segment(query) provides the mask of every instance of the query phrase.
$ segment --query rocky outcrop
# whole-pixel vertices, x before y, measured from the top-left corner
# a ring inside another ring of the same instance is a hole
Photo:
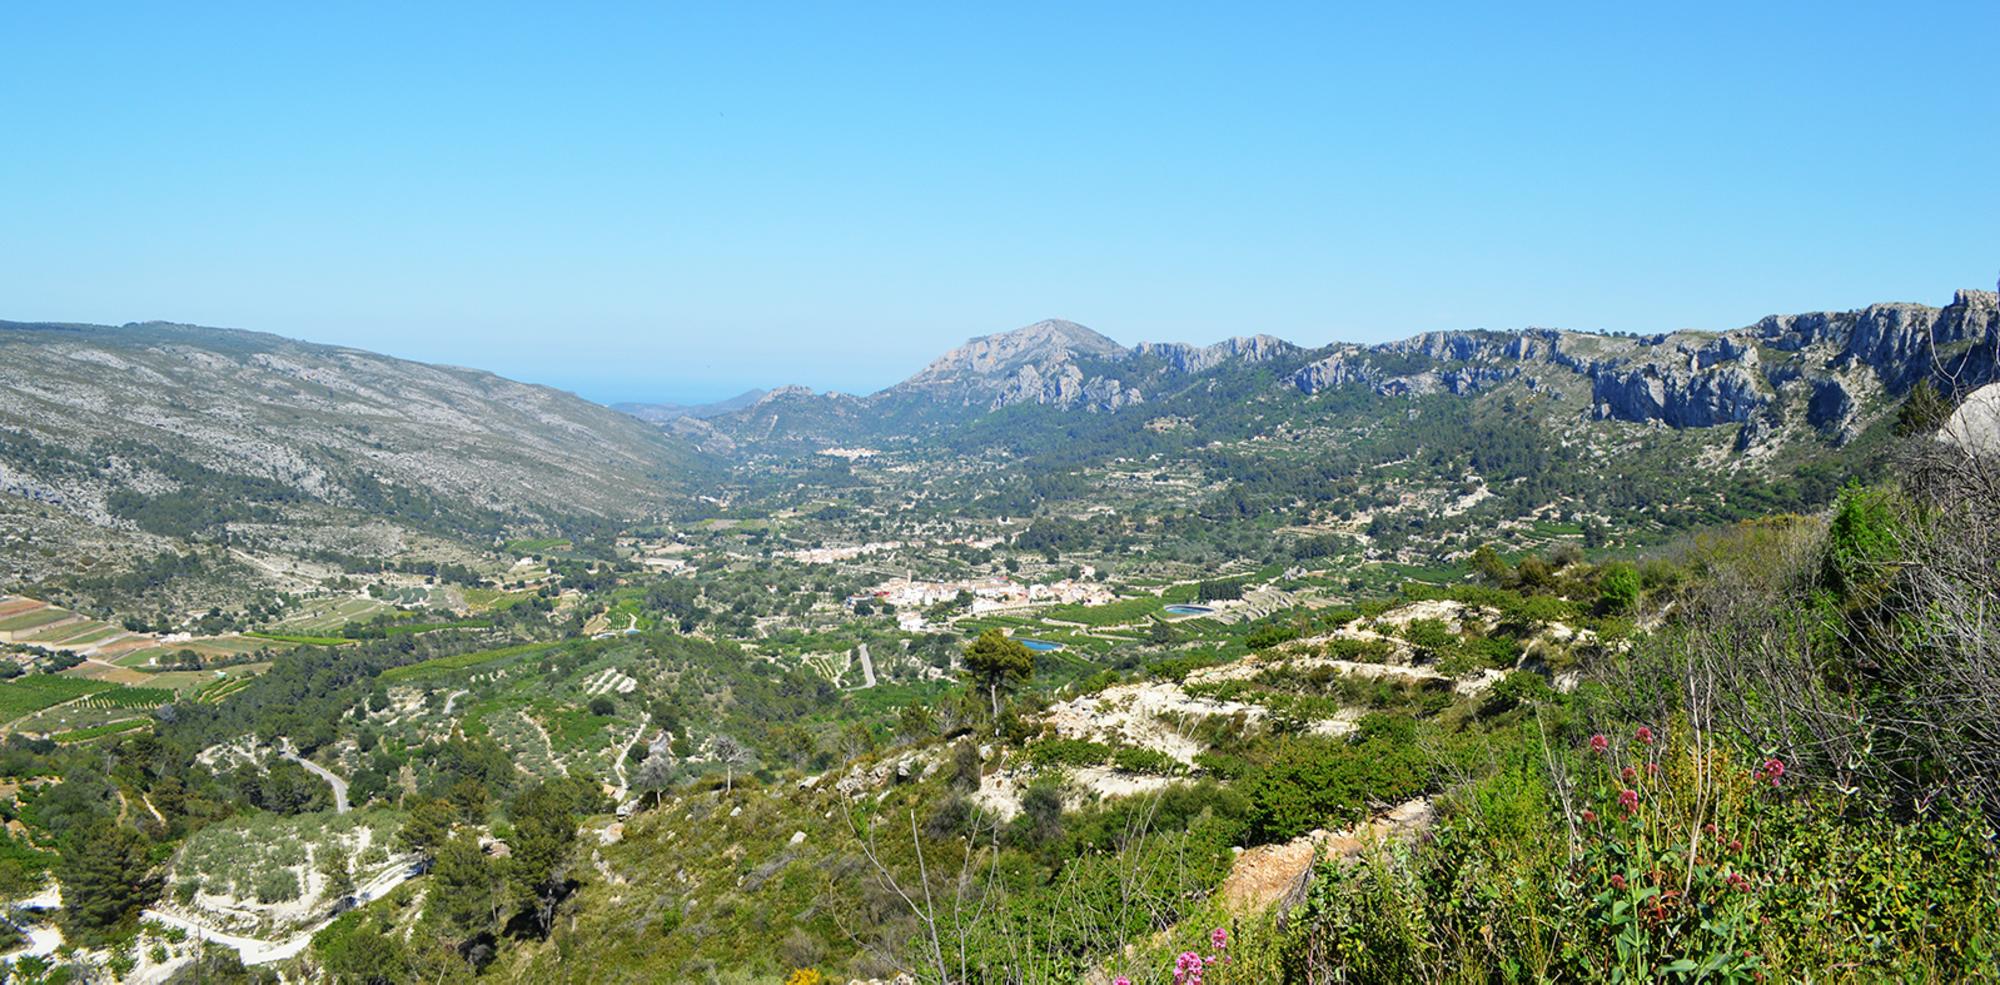
[[[1590,384],[1592,417],[1684,428],[1744,424],[1740,447],[1762,443],[1782,430],[1794,392],[1800,419],[1838,441],[1853,437],[1862,421],[1865,394],[1899,394],[1926,377],[1948,390],[1995,379],[2000,331],[2000,297],[1989,291],[1960,291],[1944,309],[1911,304],[1878,304],[1854,312],[1771,316],[1747,328],[1721,333],[1684,332],[1640,338],[1530,329],[1517,332],[1431,332],[1374,347],[1341,346],[1293,373],[1291,384],[1308,396],[1335,387],[1362,385],[1386,395],[1471,394],[1523,377],[1533,391],[1562,390],[1558,380],[1564,371]]]
[[[1142,343],[1131,350],[1135,356],[1157,358],[1165,362],[1170,370],[1179,374],[1195,374],[1205,372],[1231,361],[1261,363],[1296,355],[1304,351],[1300,347],[1273,336],[1261,334],[1253,336],[1232,338],[1209,346],[1197,346],[1184,343]]]
[[[1385,375],[1360,354],[1355,352],[1342,352],[1310,363],[1299,370],[1292,377],[1293,386],[1309,396],[1331,388],[1355,384],[1374,386],[1384,379]]]
[[[1629,369],[1605,369],[1592,374],[1592,398],[1597,418],[1643,422],[1659,420],[1671,427],[1706,427],[1746,421],[1763,405],[1764,395],[1755,377],[1738,366],[1729,366],[1715,371],[1681,370],[1652,363]]]
[[[1954,445],[1966,451],[1986,455],[2000,455],[2000,382],[1977,389],[1967,396],[1939,430],[1937,437],[1939,441]]]
[[[1113,361],[1124,359],[1130,352],[1109,338],[1072,322],[1049,319],[1014,331],[974,339],[940,357],[916,375],[884,393],[889,397],[918,397],[942,404],[990,410],[1025,403],[1094,411],[1111,411],[1142,401],[1138,389],[1099,373],[1086,373],[1079,363],[1086,360]]]
[[[1115,358],[1125,355],[1126,350],[1111,339],[1075,323],[1061,320],[1045,320],[1014,331],[976,338],[944,354],[899,386],[904,387],[948,386],[998,378],[1011,378],[1025,367],[1045,371],[1072,361],[1076,356]]]
[[[1025,365],[1000,384],[992,400],[993,407],[1030,403],[1091,411],[1113,411],[1144,401],[1141,392],[1116,380],[1101,376],[1085,377],[1081,369],[1072,363],[1064,363],[1045,371],[1033,365]]]

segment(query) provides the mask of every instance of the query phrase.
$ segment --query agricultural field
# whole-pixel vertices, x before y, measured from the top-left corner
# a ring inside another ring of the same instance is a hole
[[[50,649],[85,653],[114,650],[143,644],[149,638],[126,631],[119,626],[28,597],[0,597],[0,641],[19,643]]]
[[[1119,600],[1101,605],[1059,605],[1044,611],[1042,618],[1049,621],[1075,623],[1093,627],[1127,625],[1144,621],[1166,604],[1160,597],[1148,595]]]
[[[90,741],[122,734],[151,726],[152,722],[150,718],[131,718],[111,722],[104,724],[74,729],[54,734],[49,738],[60,744],[71,744]]]
[[[498,589],[479,587],[461,587],[459,591],[468,609],[475,613],[489,613],[503,611],[531,597],[533,593],[522,591],[511,592]]]
[[[11,682],[17,684],[28,682],[33,693],[13,696],[18,709],[40,704],[30,711],[20,711],[5,717],[14,731],[57,735],[80,731],[89,732],[83,738],[95,738],[104,733],[92,731],[107,725],[134,720],[148,720],[152,710],[177,699],[175,688],[155,686],[124,686],[112,680],[70,672],[59,675],[37,675]]]
[[[393,683],[452,673],[541,652],[551,649],[557,644],[549,643],[532,643],[437,658],[389,670],[380,675],[382,681]]]
[[[241,635],[199,638],[175,643],[155,645],[120,656],[113,661],[120,667],[143,669],[175,666],[175,658],[184,650],[193,651],[205,661],[229,662],[262,654],[281,652],[300,645],[287,639]]]
[[[215,678],[194,688],[189,696],[192,701],[199,703],[214,704],[219,702],[249,686],[256,675],[249,673],[240,673],[247,668],[232,668],[240,672],[236,675]]]
[[[0,619],[0,633],[7,633],[21,636],[69,617],[70,613],[64,610],[52,607],[43,607]]]
[[[365,597],[342,596],[307,600],[300,610],[268,626],[266,631],[280,635],[334,636],[350,622],[364,622],[395,607],[384,601]]]
[[[116,687],[112,684],[72,676],[48,674],[35,674],[0,683],[0,722],[10,722],[31,715],[44,709]]]

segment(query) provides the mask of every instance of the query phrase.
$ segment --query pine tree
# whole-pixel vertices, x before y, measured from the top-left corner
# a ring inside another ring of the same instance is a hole
[[[501,883],[474,834],[468,831],[458,831],[438,847],[432,871],[425,916],[441,923],[451,937],[462,942],[489,931],[497,920]]]
[[[509,807],[515,829],[507,865],[507,880],[515,902],[533,910],[539,930],[546,935],[554,909],[567,888],[569,870],[574,860],[578,821],[571,796],[549,784],[537,784],[518,795]]]
[[[157,895],[159,881],[153,874],[145,839],[135,831],[107,819],[98,819],[72,833],[64,842],[58,872],[65,903],[64,920],[73,936],[93,940],[132,917]]]
[[[433,799],[419,802],[411,810],[397,836],[399,844],[406,850],[420,854],[427,860],[434,857],[438,849],[450,835],[458,812],[448,801]]]
[[[973,680],[989,692],[992,714],[997,726],[1000,715],[1000,693],[1032,678],[1034,667],[1033,654],[1022,643],[1007,636],[998,629],[985,630],[967,649],[964,658],[966,670]]]

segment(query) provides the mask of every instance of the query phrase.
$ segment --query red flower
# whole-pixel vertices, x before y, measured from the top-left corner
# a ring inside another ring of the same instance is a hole
[[[1743,846],[1740,839],[1732,839],[1729,846],[1729,850],[1733,853],[1741,852]]]
[[[1610,878],[1611,885],[1616,889],[1621,891],[1627,889],[1627,881],[1623,875],[1614,873]]]
[[[1633,782],[1636,778],[1637,774],[1634,768],[1630,766],[1626,766],[1621,771],[1621,777],[1627,783]]]
[[[1763,765],[1757,775],[1758,779],[1766,780],[1774,787],[1779,786],[1779,779],[1785,775],[1786,769],[1785,764],[1777,758],[1769,758]]]
[[[1647,772],[1649,776],[1657,776],[1659,771],[1659,764],[1656,762],[1648,762],[1646,765]]]
[[[1593,751],[1600,753],[1604,753],[1608,751],[1609,745],[1608,737],[1600,733],[1592,736],[1589,741],[1590,746]]]
[[[1636,732],[1635,736],[1638,741],[1645,745],[1651,746],[1655,741],[1655,736],[1652,730],[1648,727],[1641,726]]]
[[[1594,810],[1586,808],[1582,813],[1582,819],[1587,823],[1595,823],[1599,817]]]
[[[1636,811],[1639,804],[1639,795],[1635,789],[1622,789],[1618,796],[1618,803],[1628,814]]]

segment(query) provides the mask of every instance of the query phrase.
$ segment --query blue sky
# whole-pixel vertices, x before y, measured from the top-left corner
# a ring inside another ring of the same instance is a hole
[[[157,318],[249,328],[490,369],[604,399],[701,399],[783,382],[864,391],[892,383],[964,338],[1059,315],[1129,343],[1269,332],[1306,343],[1387,339],[1429,329],[1538,325],[1639,331],[1735,327],[1767,313],[1901,300],[1943,303],[1958,286],[1990,286],[2000,265],[2000,4],[1357,5],[1139,4],[6,4],[0,24],[0,318],[114,322]]]

